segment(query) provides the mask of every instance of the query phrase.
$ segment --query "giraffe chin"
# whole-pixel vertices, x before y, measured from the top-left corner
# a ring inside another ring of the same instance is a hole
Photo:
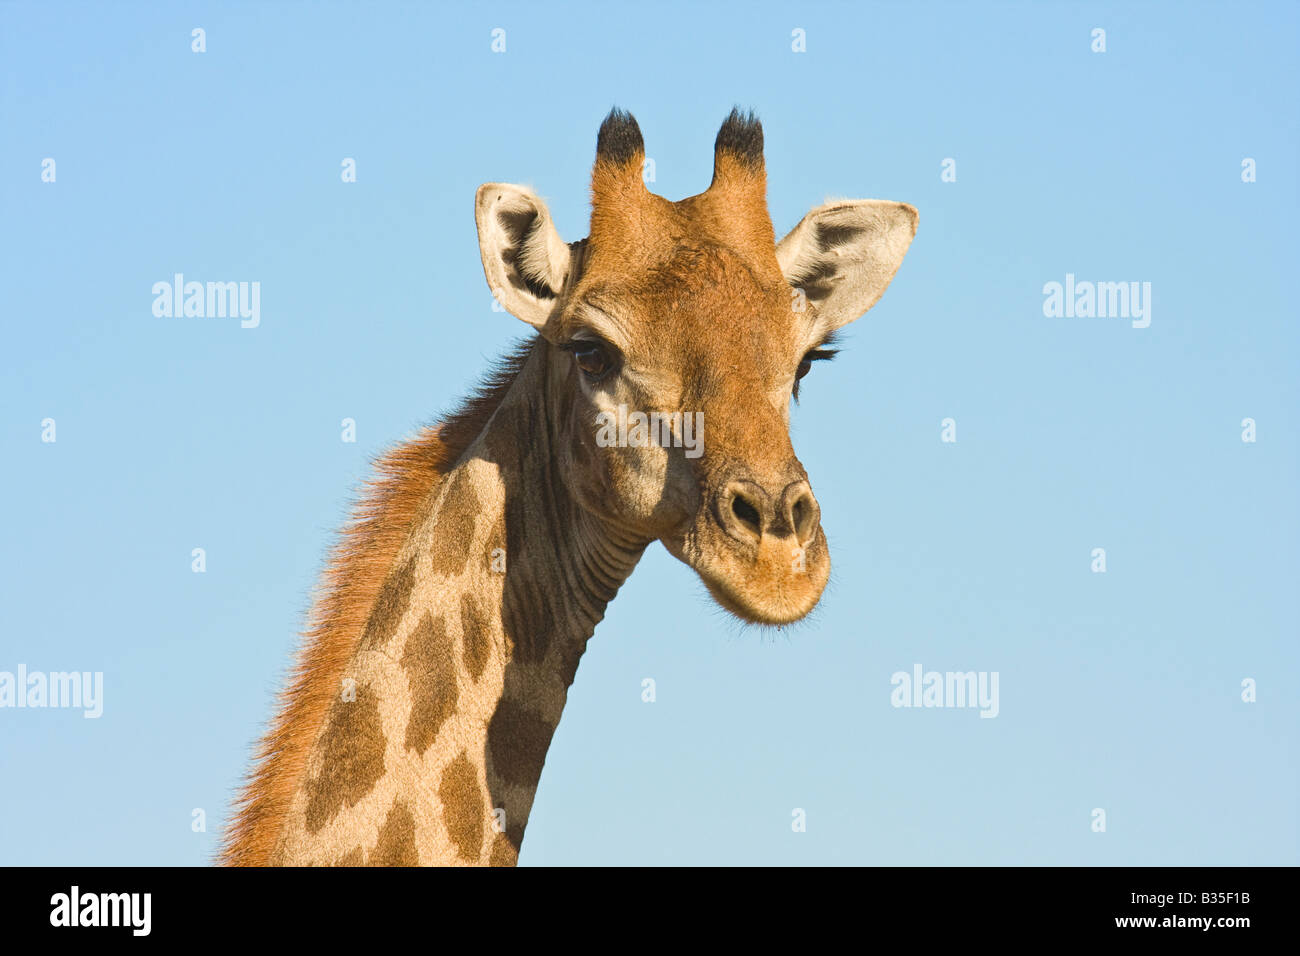
[[[679,551],[670,546],[668,550],[695,570],[712,597],[720,606],[746,623],[775,626],[793,623],[808,615],[819,601],[829,577],[830,559],[823,533],[819,530],[806,552],[800,552],[790,539],[765,539],[758,547],[732,548],[729,539],[717,542],[714,547],[703,549],[687,547]]]

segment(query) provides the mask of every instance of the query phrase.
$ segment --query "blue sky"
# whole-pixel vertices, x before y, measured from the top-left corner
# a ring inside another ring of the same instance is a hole
[[[846,352],[808,379],[791,427],[831,538],[834,580],[813,619],[777,635],[743,630],[712,605],[691,571],[654,545],[591,640],[544,770],[520,863],[1297,864],[1298,580],[1296,290],[1300,15],[1293,4],[903,4],[594,6],[366,4],[0,4],[0,267],[5,348],[0,351],[0,485],[9,504],[0,555],[0,670],[103,672],[104,712],[0,708],[0,863],[205,863],[290,655],[326,548],[371,457],[453,404],[527,327],[489,306],[470,205],[481,181],[516,181],[538,189],[567,240],[586,235],[588,175],[599,121],[615,103],[638,117],[661,194],[677,200],[708,185],[716,128],[734,103],[757,110],[766,128],[770,210],[779,236],[828,195],[909,201],[920,210],[920,231],[886,297],[845,335]],[[151,287],[179,272],[193,279],[260,282],[262,321],[155,317]],[[1000,712],[891,707],[891,674],[924,670],[998,672]],[[1077,280],[1151,283],[1151,320],[1045,317],[1043,286]],[[356,159],[357,183],[340,182],[343,158]],[[340,441],[341,419],[356,419],[357,442]],[[956,420],[957,442],[941,442],[942,419]],[[193,28],[206,30],[206,53],[191,52]],[[492,29],[506,30],[506,52],[491,52]]]

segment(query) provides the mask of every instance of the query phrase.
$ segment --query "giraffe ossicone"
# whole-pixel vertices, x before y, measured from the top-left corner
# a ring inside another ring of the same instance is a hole
[[[817,501],[788,436],[790,400],[837,330],[866,312],[884,294],[915,234],[917,211],[903,202],[839,200],[814,208],[778,243],[767,211],[762,129],[756,119],[733,110],[717,134],[712,182],[706,191],[675,203],[647,191],[642,134],[631,115],[614,109],[598,133],[589,236],[568,244],[559,237],[545,203],[526,187],[491,182],[477,190],[475,212],[484,269],[494,301],[536,331],[455,414],[379,459],[377,475],[332,556],[294,669],[226,834],[220,862],[235,865],[504,865],[515,864],[547,751],[588,638],[645,549],[656,540],[696,572],[719,604],[746,622],[779,626],[805,616],[820,599],[831,564]],[[608,440],[610,422],[642,423],[656,422],[654,440]],[[698,443],[673,429],[699,422]]]

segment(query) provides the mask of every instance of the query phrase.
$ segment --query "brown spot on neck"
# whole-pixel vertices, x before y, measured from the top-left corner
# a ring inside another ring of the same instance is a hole
[[[485,802],[480,788],[478,773],[463,751],[444,769],[438,793],[442,806],[444,822],[451,840],[461,857],[468,862],[478,863],[483,837],[484,815]]]
[[[465,570],[473,542],[477,516],[482,508],[465,468],[455,472],[438,514],[434,531],[434,539],[437,545],[431,554],[431,573],[452,577],[459,575]]]
[[[498,833],[494,837],[488,866],[499,867],[512,867],[517,865],[518,859],[518,847],[510,841],[506,834]]]
[[[406,802],[398,798],[393,804],[380,831],[377,845],[368,857],[368,866],[396,866],[407,867],[419,865],[415,841],[415,826],[414,819]]]
[[[359,846],[354,848],[335,862],[335,867],[359,867],[364,865],[365,861],[364,849]]]
[[[479,597],[470,591],[461,597],[460,620],[462,635],[464,665],[471,679],[477,681],[487,663],[490,652],[493,620],[487,608]]]
[[[362,648],[378,648],[386,645],[393,636],[408,607],[414,582],[415,562],[413,556],[387,577],[368,620],[361,641]]]
[[[408,637],[401,664],[407,672],[412,704],[405,735],[405,746],[423,755],[436,738],[441,725],[455,712],[459,696],[453,656],[444,618],[426,613],[419,625]]]
[[[368,685],[357,689],[356,700],[337,699],[331,709],[328,724],[320,742],[322,755],[320,775],[309,784],[305,820],[307,831],[315,834],[345,806],[353,806],[369,793],[384,771],[384,736],[376,696]]]
[[[511,784],[533,787],[537,784],[554,730],[553,726],[536,714],[505,696],[499,702],[488,727],[488,747],[492,760],[492,770],[502,780]]]

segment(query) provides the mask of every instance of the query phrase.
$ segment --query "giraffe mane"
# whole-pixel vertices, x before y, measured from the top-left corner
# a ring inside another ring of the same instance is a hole
[[[425,501],[486,426],[520,372],[539,337],[521,343],[495,364],[472,394],[437,424],[423,427],[414,438],[395,446],[374,460],[374,476],[363,486],[347,523],[337,537],[322,575],[295,662],[279,695],[277,714],[255,749],[253,769],[245,778],[216,861],[225,866],[269,866],[279,833],[279,822],[286,816],[316,736],[338,689],[341,677],[389,571]]]

